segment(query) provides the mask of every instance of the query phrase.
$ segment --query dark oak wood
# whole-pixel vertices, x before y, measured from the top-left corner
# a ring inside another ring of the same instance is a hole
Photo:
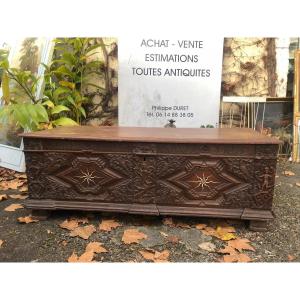
[[[202,216],[211,217],[234,218],[250,220],[251,229],[264,229],[267,221],[273,219],[272,204],[279,141],[260,134],[250,129],[201,129],[155,128],[83,127],[64,127],[38,132],[23,134],[30,198],[27,202],[27,207],[42,210],[69,209],[122,212],[140,214]]]

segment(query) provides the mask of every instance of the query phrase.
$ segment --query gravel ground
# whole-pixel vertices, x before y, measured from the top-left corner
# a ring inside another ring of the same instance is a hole
[[[66,262],[74,250],[79,256],[83,253],[87,244],[93,241],[101,242],[108,252],[96,254],[93,260],[105,262],[142,262],[146,261],[138,251],[149,248],[157,251],[170,250],[169,262],[218,262],[223,255],[216,252],[210,252],[200,249],[198,245],[205,242],[213,243],[217,250],[223,248],[227,243],[215,237],[204,235],[201,231],[195,228],[196,224],[202,223],[215,227],[225,221],[218,219],[192,218],[188,217],[177,217],[172,219],[180,226],[171,227],[163,224],[163,217],[102,213],[88,213],[71,211],[54,211],[47,220],[34,223],[24,224],[18,223],[17,218],[30,215],[30,210],[24,209],[19,209],[13,212],[3,211],[7,206],[13,203],[24,204],[26,200],[16,200],[9,198],[0,202],[0,240],[4,241],[0,249],[0,262]],[[249,231],[245,223],[238,220],[227,220],[227,223],[235,227],[237,237],[249,239],[256,251],[244,251],[255,262],[300,262],[300,187],[295,184],[300,182],[300,164],[293,164],[280,162],[278,166],[274,199],[274,212],[276,216],[275,220],[269,223],[269,230],[265,232],[255,232]],[[101,219],[113,219],[118,221],[122,226],[116,228],[109,232],[98,230],[87,240],[77,237],[69,237],[69,230],[61,229],[58,225],[68,218],[88,216],[89,224],[93,224],[97,228]],[[125,229],[134,228],[146,234],[147,238],[139,243],[126,245],[121,241]],[[21,194],[18,190],[0,191],[8,195]],[[290,170],[296,174],[292,176],[286,176],[281,173],[285,170]]]

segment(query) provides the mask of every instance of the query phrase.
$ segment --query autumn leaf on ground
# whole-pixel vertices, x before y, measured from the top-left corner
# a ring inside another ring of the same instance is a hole
[[[126,229],[123,234],[122,241],[126,244],[137,243],[142,239],[146,239],[147,237],[147,235],[135,229]]]
[[[226,262],[243,262],[245,263],[250,262],[252,261],[250,257],[247,255],[243,253],[237,253],[233,255],[224,255],[223,257],[223,261]]]
[[[16,177],[20,179],[27,179],[27,175],[24,173],[20,174],[16,173],[15,176]]]
[[[168,234],[164,232],[160,231],[160,234],[165,237],[168,237]]]
[[[228,254],[223,256],[221,261],[224,262],[250,262],[251,260],[252,259],[248,256],[246,254],[237,252],[233,247],[227,245],[225,248],[218,251],[219,253]]]
[[[242,250],[246,250],[255,251],[255,249],[250,245],[249,244],[250,241],[247,239],[239,239],[239,238],[234,240],[228,241],[228,246],[229,246],[235,249],[240,251]]]
[[[95,226],[93,225],[87,225],[83,227],[78,227],[71,231],[70,234],[71,237],[75,237],[78,236],[84,239],[88,239],[96,230]]]
[[[2,182],[1,184],[2,188],[6,190],[9,189],[16,189],[24,184],[22,183],[24,182],[21,182],[17,180],[12,180],[14,181],[10,181]]]
[[[102,220],[100,224],[99,225],[99,230],[106,231],[111,231],[111,230],[120,226],[122,226],[121,224],[114,220]]]
[[[204,242],[200,244],[199,243],[199,247],[203,250],[210,252],[215,252],[216,248],[216,247],[213,243],[209,242]]]
[[[93,251],[91,252],[98,253],[103,253],[108,252],[107,249],[104,248],[100,242],[90,242],[86,247],[86,252]]]
[[[64,246],[65,246],[69,243],[68,242],[64,240],[60,243]]]
[[[66,229],[71,231],[72,230],[73,230],[79,226],[79,224],[77,220],[66,220],[64,221],[60,224],[59,225],[61,228]]]
[[[219,238],[219,236],[217,232],[214,228],[208,226],[203,229],[201,229],[201,232],[206,235],[210,236],[214,236],[218,238]]]
[[[292,261],[295,260],[296,257],[293,255],[288,255],[288,261]]]
[[[192,227],[188,224],[183,222],[177,222],[175,225],[176,227],[181,228],[190,228]]]
[[[102,245],[100,242],[90,242],[86,247],[85,251],[79,258],[75,252],[71,253],[73,254],[68,258],[68,262],[89,262],[93,261],[94,255],[96,253],[103,253],[108,252]],[[88,225],[91,226],[93,225]]]
[[[208,226],[205,224],[197,224],[195,227],[200,230],[204,229]]]
[[[150,249],[146,250],[140,250],[139,252],[146,260],[150,260],[154,262],[168,262],[168,259],[170,254],[169,250],[165,250],[161,252]]]
[[[39,220],[31,218],[33,217],[31,216],[27,216],[23,217],[20,217],[16,220],[18,220],[18,222],[22,223],[26,223],[26,224],[35,222],[39,222]]]
[[[231,226],[227,226],[221,227],[223,226],[218,226],[216,230],[218,236],[221,240],[226,241],[231,240],[236,238],[236,235],[232,233],[235,232],[235,228]]]
[[[202,233],[209,236],[213,236],[222,240],[225,241],[226,241],[237,238],[236,237],[236,235],[232,233],[235,232],[235,228],[231,226],[218,226],[217,229],[207,226],[202,226],[202,224],[197,224],[201,226],[198,226],[198,228],[196,224],[196,228],[200,229]]]
[[[4,242],[3,240],[0,240],[0,248],[1,248]]]
[[[162,223],[167,226],[174,227],[175,227],[175,225],[173,221],[173,218],[171,217],[167,217],[163,218],[163,219]]]
[[[288,170],[282,172],[282,174],[286,176],[293,176],[296,174],[294,172],[290,171],[286,171]]]
[[[73,254],[68,258],[68,262],[91,262],[93,260],[94,256],[94,252],[90,251],[88,252],[84,252],[79,258],[75,252],[71,253]]]
[[[28,192],[28,186],[21,186],[23,187],[19,188],[19,191],[22,193]]]
[[[180,239],[178,239],[180,238],[174,235],[171,235],[167,237],[167,241],[173,243],[178,243]]]
[[[10,205],[4,209],[5,211],[12,212],[18,209],[20,209],[24,208],[24,206],[20,204],[12,204]]]
[[[12,199],[19,200],[23,200],[29,197],[26,195],[27,196],[21,195],[10,195],[8,196]]]
[[[226,245],[224,249],[220,249],[218,252],[220,253],[234,255],[237,253],[235,249],[230,246]]]
[[[88,224],[89,222],[88,218],[86,217],[81,217],[77,218],[74,217],[70,219],[73,220],[74,220],[78,222],[78,224]]]
[[[5,200],[8,198],[6,194],[0,194],[0,201]]]

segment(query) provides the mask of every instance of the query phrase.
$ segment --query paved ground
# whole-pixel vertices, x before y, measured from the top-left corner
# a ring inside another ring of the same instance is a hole
[[[85,250],[87,244],[92,241],[101,242],[108,252],[95,254],[93,260],[107,262],[137,262],[148,261],[138,251],[148,249],[160,252],[168,250],[169,256],[167,260],[173,262],[216,262],[223,258],[217,251],[228,244],[214,236],[206,235],[194,226],[200,223],[216,228],[220,223],[224,226],[224,221],[216,219],[192,218],[182,217],[173,219],[175,226],[164,224],[167,220],[160,217],[141,216],[120,214],[68,212],[54,212],[47,220],[29,224],[19,223],[16,218],[30,215],[30,211],[26,209],[19,209],[13,212],[3,210],[12,203],[24,204],[26,200],[11,199],[10,195],[19,195],[22,186],[17,189],[1,190],[0,194],[8,194],[8,199],[0,201],[0,240],[4,241],[0,247],[0,261],[5,262],[66,262],[73,252],[81,255]],[[256,251],[243,251],[254,262],[300,262],[300,187],[295,184],[300,182],[300,164],[279,163],[274,200],[274,211],[277,218],[269,224],[269,232],[250,232],[244,222],[229,220],[227,223],[236,229],[235,235],[241,238],[248,239]],[[77,237],[71,237],[69,230],[64,229],[59,226],[63,221],[72,218],[87,217],[90,223],[98,229],[87,240]],[[139,241],[139,243],[125,244],[122,240],[123,232],[130,228],[137,229],[148,237]],[[107,219],[114,219],[122,225],[110,231],[101,231],[98,227],[100,222]],[[200,248],[198,244],[207,243],[216,247],[213,253]],[[15,179],[14,175],[2,175],[2,183]],[[295,175],[286,176],[281,173],[286,170],[292,171]]]

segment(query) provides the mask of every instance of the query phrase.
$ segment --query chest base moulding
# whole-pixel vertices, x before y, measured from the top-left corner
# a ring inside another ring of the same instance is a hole
[[[250,228],[256,230],[266,230],[266,222],[273,219],[272,204],[279,141],[260,134],[250,129],[201,129],[100,127],[77,127],[64,127],[38,132],[23,134],[29,193],[29,199],[26,206],[38,212],[61,209],[95,211],[107,211],[138,214],[213,217],[250,220]]]

